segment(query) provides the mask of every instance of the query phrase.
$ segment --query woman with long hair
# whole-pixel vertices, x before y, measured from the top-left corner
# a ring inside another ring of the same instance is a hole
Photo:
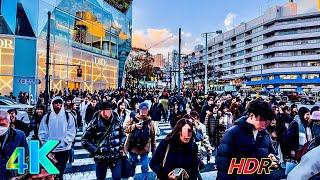
[[[182,118],[185,113],[185,112],[180,111],[179,108],[179,104],[180,103],[176,102],[175,101],[174,106],[170,113],[169,118],[170,124],[172,129],[173,129],[178,121]]]
[[[173,179],[180,178],[174,175],[174,170],[178,168],[182,168],[184,173],[181,174],[186,179],[197,179],[199,172],[199,159],[197,154],[199,149],[193,139],[193,123],[188,119],[183,118],[177,122],[176,126],[173,128],[172,132],[168,134],[164,140],[162,140],[154,153],[150,162],[150,168],[156,173],[158,178],[162,180]]]
[[[33,127],[30,127],[34,130],[34,134],[32,138],[36,140],[38,140],[38,131],[40,124],[41,121],[43,117],[46,113],[45,108],[42,104],[38,105],[37,106],[34,113],[32,118],[31,121],[31,126]]]
[[[126,109],[126,105],[125,101],[121,100],[123,101],[120,101],[117,105],[117,109],[115,110],[118,115],[120,122],[123,123],[130,118],[130,110]]]

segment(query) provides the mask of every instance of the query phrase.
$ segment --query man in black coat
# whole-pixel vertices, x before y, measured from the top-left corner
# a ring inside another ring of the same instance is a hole
[[[86,110],[85,117],[85,121],[87,125],[88,125],[93,118],[93,116],[99,109],[99,107],[97,103],[98,103],[97,100],[98,99],[93,98],[91,101],[91,102],[88,106]]]
[[[274,157],[275,152],[272,146],[272,142],[269,134],[265,130],[268,125],[272,119],[273,115],[272,111],[267,102],[264,102],[259,100],[255,100],[250,104],[247,117],[242,117],[236,121],[233,127],[228,130],[222,139],[220,144],[217,150],[217,154],[216,158],[218,173],[217,179],[260,179],[268,178],[266,174],[256,175],[258,174],[250,175],[238,175],[234,170],[232,174],[228,174],[228,171],[230,164],[232,158],[236,158],[238,164],[241,158],[255,158],[259,159],[263,158]]]
[[[107,169],[110,168],[112,173],[112,179],[117,180],[121,180],[121,157],[124,150],[124,145],[126,138],[122,125],[118,119],[118,114],[112,111],[112,105],[108,102],[103,102],[100,106],[101,110],[95,113],[92,120],[84,133],[82,137],[82,144],[85,149],[89,151],[94,160],[96,164],[96,176],[98,180],[104,180],[106,177]]]

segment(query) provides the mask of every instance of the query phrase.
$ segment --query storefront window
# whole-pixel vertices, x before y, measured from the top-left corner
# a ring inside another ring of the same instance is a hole
[[[280,79],[297,79],[298,77],[298,75],[280,75],[280,77],[279,75]]]
[[[255,77],[251,78],[251,81],[260,81],[261,79],[261,77]]]
[[[302,79],[314,79],[319,78],[319,74],[303,74],[302,77]]]
[[[119,61],[118,59],[119,45],[131,37],[131,17],[107,6],[101,6],[94,1],[86,0],[75,0],[70,3],[69,1],[62,1],[57,8],[53,10],[51,23],[52,27],[50,62],[53,64],[50,65],[51,89],[61,89],[65,88],[76,89],[76,88],[88,90],[104,89],[109,87],[116,88],[118,83],[118,71]],[[38,76],[44,83],[45,71],[46,43],[46,26],[38,39]],[[82,68],[82,77],[77,77],[77,69]],[[39,85],[40,92],[44,90],[45,83]]]
[[[9,37],[0,37],[0,85],[0,92],[4,94],[9,94],[13,89],[12,90],[13,83],[12,85],[13,79],[13,64],[14,43],[14,39]]]

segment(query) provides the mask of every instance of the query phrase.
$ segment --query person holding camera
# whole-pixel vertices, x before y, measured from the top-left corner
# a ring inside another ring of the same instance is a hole
[[[168,134],[165,139],[161,141],[155,152],[152,157],[150,163],[150,167],[156,174],[158,179],[162,180],[166,180],[182,179],[197,179],[199,172],[199,164],[198,151],[198,147],[194,140],[193,133],[193,129],[194,127],[191,121],[188,119],[182,118],[184,119],[179,120],[174,128],[171,133]]]
[[[89,151],[91,155],[94,159],[96,166],[96,176],[98,180],[105,180],[107,171],[107,168],[110,168],[112,173],[112,180],[120,180],[122,171],[121,164],[121,157],[123,153],[124,145],[126,138],[121,122],[118,119],[117,113],[112,111],[112,105],[108,102],[102,102],[100,106],[100,110],[94,114],[92,119],[82,137],[82,144],[85,149]]]
[[[149,161],[148,154],[150,152],[154,153],[156,146],[156,129],[154,121],[153,122],[148,114],[148,104],[144,102],[139,105],[139,113],[134,117],[130,118],[130,120],[125,123],[124,127],[127,134],[128,132],[128,138],[125,145],[125,151],[129,153],[129,157],[132,162],[138,163],[138,156],[140,156],[142,167],[141,165],[142,179],[148,179]]]

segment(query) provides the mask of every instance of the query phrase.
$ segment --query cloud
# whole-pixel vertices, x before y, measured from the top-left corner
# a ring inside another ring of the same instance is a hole
[[[298,7],[298,12],[299,14],[306,13],[316,12],[320,10],[320,2],[317,0],[299,0],[301,1],[297,1]]]
[[[228,13],[224,21],[224,24],[227,30],[231,30],[233,27],[234,19],[235,19],[237,15],[231,12],[229,13]]]
[[[178,50],[178,33],[174,33],[169,30],[165,28],[161,29],[149,28],[146,30],[135,30],[133,33],[132,42],[132,46],[145,49],[150,47],[149,51],[153,54],[157,54],[159,53],[164,55],[164,57],[167,57],[169,51],[171,53],[174,49]],[[182,31],[182,35],[181,50],[183,54],[190,53],[193,51],[194,47],[198,42],[199,44],[199,39],[196,38],[192,36],[192,33]]]

